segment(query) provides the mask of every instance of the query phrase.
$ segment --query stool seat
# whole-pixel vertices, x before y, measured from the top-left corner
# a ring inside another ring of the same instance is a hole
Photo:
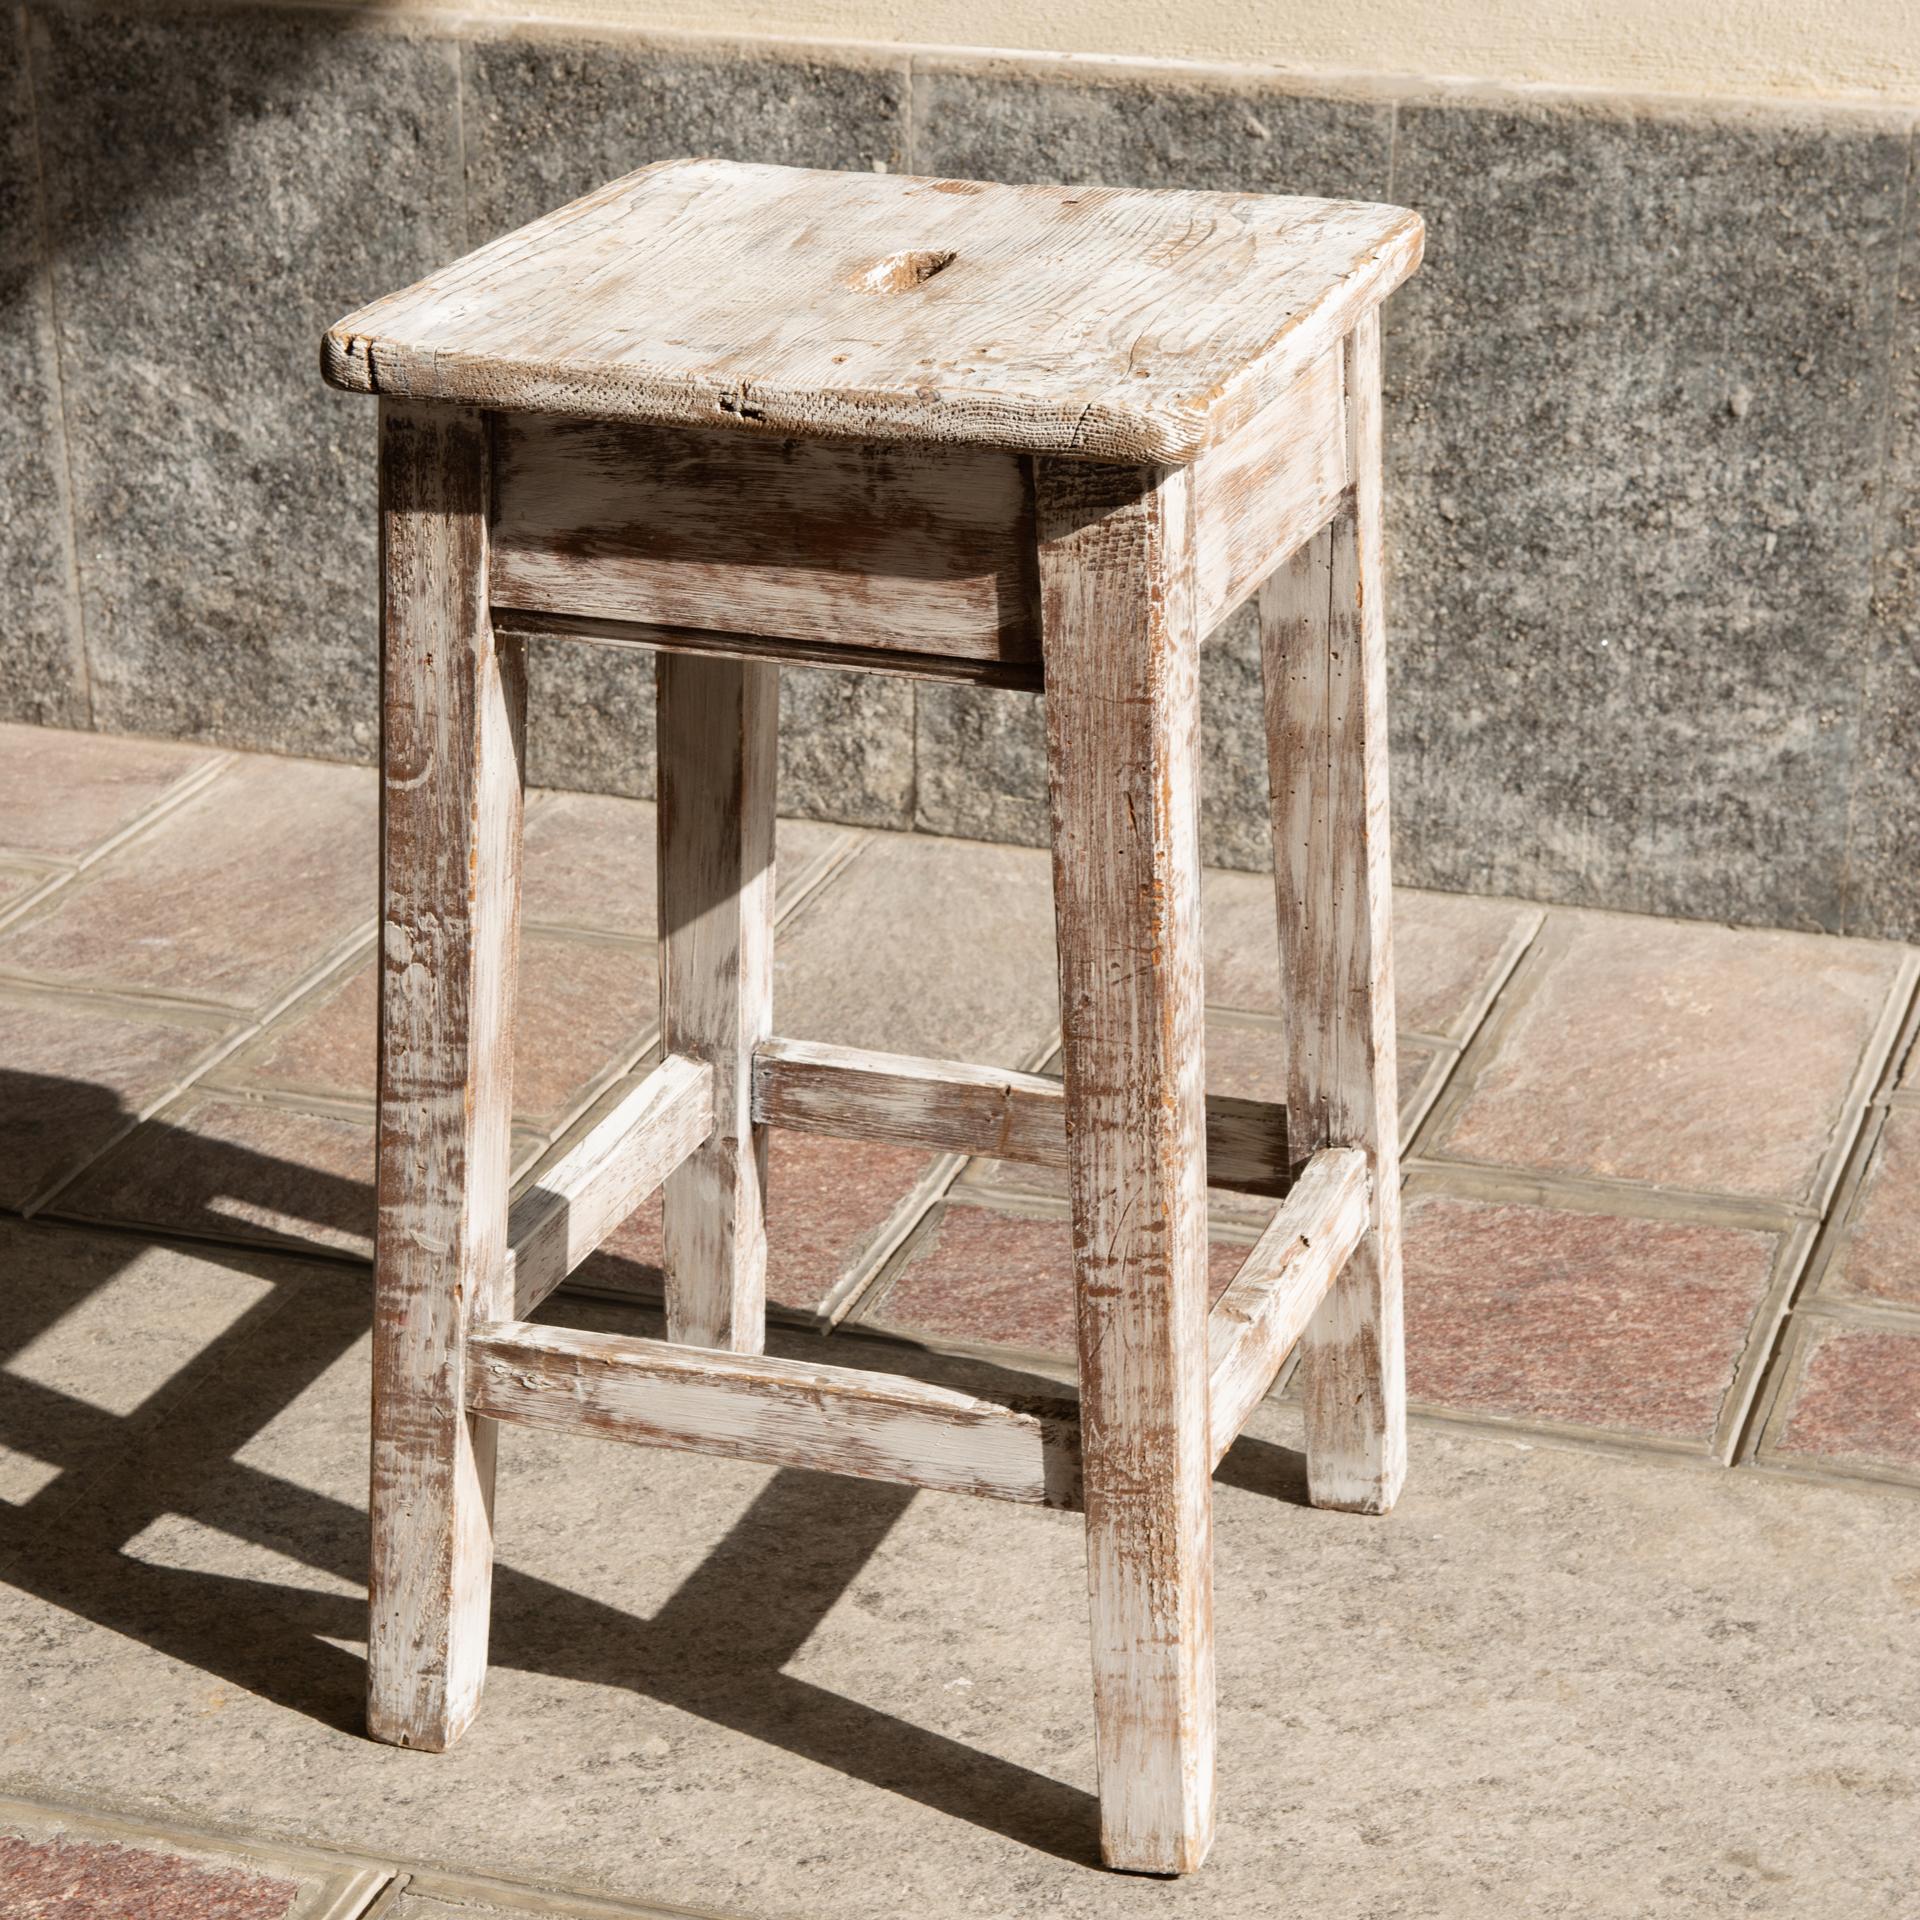
[[[886,442],[957,444],[1121,462],[1186,464],[1224,438],[1351,331],[1420,261],[1422,222],[1407,209],[1315,199],[1224,193],[1018,186],[703,161],[671,161],[630,175],[347,317],[325,337],[323,373],[345,390],[519,412]]]

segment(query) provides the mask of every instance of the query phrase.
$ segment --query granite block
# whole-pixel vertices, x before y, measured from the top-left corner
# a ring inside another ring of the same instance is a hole
[[[13,1920],[122,1920],[136,1912],[146,1920],[285,1920],[300,1889],[296,1882],[232,1865],[211,1865],[168,1849],[124,1846],[64,1838],[40,1842],[0,1833],[0,1887]]]
[[[1775,1234],[1684,1221],[1623,1218],[1418,1192],[1409,1198],[1405,1230],[1408,1390],[1413,1401],[1458,1413],[1660,1436],[1704,1448],[1709,1445],[1753,1317],[1769,1287],[1777,1245]]]
[[[999,181],[1239,191],[1387,200],[1394,110],[1384,99],[1318,97],[1281,84],[1227,82],[1145,69],[1045,73],[1008,64],[927,57],[915,63],[912,167],[915,172]]]
[[[1816,1200],[1841,1136],[1845,1105],[1900,969],[1901,950],[1881,943],[1595,914],[1556,915],[1530,989],[1474,1067],[1473,1081],[1428,1150],[1450,1158],[1807,1204]]]
[[[1392,194],[1428,219],[1426,264],[1388,308],[1388,490],[1398,873],[1417,884],[1836,931],[1843,923],[1850,786],[1861,735],[1874,503],[1909,137],[1893,117],[1779,108],[1665,114],[1606,104],[1402,104]]]
[[[73,577],[74,552],[53,312],[46,266],[25,8],[14,8],[0,24],[0,582],[8,607],[0,688],[0,718],[83,727],[89,720],[85,663]]]
[[[1874,545],[1860,739],[1851,795],[1851,832],[1846,858],[1844,930],[1910,940],[1920,934],[1920,697],[1920,201],[1909,191],[1900,261],[1900,278],[1886,371],[1884,468],[1875,497]]]
[[[694,154],[746,161],[850,170],[899,169],[905,149],[909,94],[905,59],[867,60],[820,51],[696,49],[630,39],[531,30],[472,40],[461,53],[467,198],[475,244],[517,227],[616,177],[657,161]]]
[[[446,46],[336,14],[243,8],[160,17],[145,11],[38,10],[32,28],[77,531],[96,723],[104,726],[349,758],[368,758],[376,739],[375,407],[324,388],[315,367],[320,334],[344,313],[458,255],[462,244],[456,67]]]

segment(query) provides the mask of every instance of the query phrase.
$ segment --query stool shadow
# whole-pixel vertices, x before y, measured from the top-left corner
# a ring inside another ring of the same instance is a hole
[[[371,1311],[365,1265],[131,1230],[16,1223],[41,1252],[19,1263],[0,1322],[0,1444],[54,1471],[30,1498],[0,1505],[0,1577],[45,1601],[279,1706],[346,1733],[363,1731],[364,1658],[332,1641],[364,1641],[363,1590],[367,1550],[366,1512],[239,1456],[365,1336]],[[1097,1802],[1089,1792],[784,1671],[865,1568],[915,1496],[910,1489],[794,1470],[775,1472],[721,1542],[649,1620],[500,1562],[495,1577],[493,1664],[634,1692],[1043,1852],[1084,1864],[1097,1862]],[[121,1413],[5,1365],[154,1246],[171,1244],[266,1289],[138,1406]],[[301,1192],[317,1226],[372,1213],[367,1187],[148,1121],[166,1165],[189,1155],[206,1195],[269,1198],[279,1213]],[[328,1577],[329,1588],[173,1564],[138,1551],[141,1535],[182,1520]],[[850,1364],[947,1380],[981,1394],[1058,1394],[1059,1383],[981,1360],[955,1361],[862,1339]],[[110,1088],[0,1070],[0,1128],[31,1113],[86,1111],[105,1122],[124,1118]],[[1305,1500],[1299,1455],[1265,1442],[1242,1440],[1222,1464],[1220,1481],[1285,1500]],[[635,1326],[645,1310],[561,1296],[549,1306],[579,1325],[616,1315]],[[1080,1609],[1061,1606],[1064,1658],[1081,1657]],[[616,1261],[613,1276],[639,1290],[654,1276]],[[818,1353],[817,1336],[784,1331],[775,1340]],[[233,1233],[232,1218],[209,1211],[205,1231]]]

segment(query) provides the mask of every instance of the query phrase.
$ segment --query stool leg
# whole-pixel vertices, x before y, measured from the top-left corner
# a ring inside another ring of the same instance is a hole
[[[770,1033],[774,880],[774,819],[779,673],[777,665],[682,653],[657,655],[660,945],[664,1046],[713,1064],[716,1132],[665,1182],[663,1236],[668,1338],[703,1347],[758,1354],[764,1347],[766,1240],[764,1213],[768,1133],[750,1118],[753,1051]]]
[[[1198,649],[1192,604],[1188,478],[1045,461],[1036,470],[1049,769],[1075,1259],[1083,1448],[1103,1856],[1112,1867],[1169,1874],[1198,1868],[1212,1839],[1214,1716],[1202,1017],[1197,826]]]
[[[1356,328],[1346,347],[1351,488],[1336,519],[1266,583],[1260,603],[1289,1086],[1288,1147],[1296,1165],[1325,1145],[1360,1145],[1371,1157],[1374,1183],[1372,1229],[1328,1293],[1304,1342],[1309,1497],[1317,1506],[1380,1514],[1393,1506],[1405,1474],[1405,1393],[1401,1292],[1399,1154],[1391,933],[1385,642],[1381,553],[1380,359],[1377,313]]]
[[[523,662],[518,648],[495,643],[487,597],[487,433],[479,416],[462,410],[383,403],[381,418],[382,675],[382,920],[368,1699],[368,1728],[377,1739],[439,1751],[455,1741],[475,1713],[486,1671],[491,1571],[495,1423],[466,1413],[465,1342],[470,1322],[501,1316],[510,1157],[511,1053],[522,793]]]

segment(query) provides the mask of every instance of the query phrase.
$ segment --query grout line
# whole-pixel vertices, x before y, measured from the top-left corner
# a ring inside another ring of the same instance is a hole
[[[1778,1346],[1789,1319],[1792,1299],[1807,1270],[1818,1239],[1819,1225],[1811,1221],[1783,1238],[1776,1252],[1767,1286],[1743,1334],[1714,1429],[1714,1453],[1723,1465],[1736,1466],[1763,1395]]]
[[[307,993],[325,981],[372,938],[376,923],[368,921],[299,978],[260,1014],[241,1025],[179,1081],[135,1111],[98,1149],[33,1195],[19,1210],[23,1218],[32,1217],[99,1163],[154,1114],[192,1088]]]
[[[10,928],[26,919],[33,909],[60,892],[108,856],[171,815],[202,792],[239,759],[239,755],[229,751],[215,751],[203,765],[182,776],[147,809],[71,863],[64,863],[60,872],[47,883],[0,913],[0,929]]]
[[[1433,1190],[1445,1196],[1639,1219],[1676,1221],[1782,1235],[1819,1218],[1805,1207],[1728,1192],[1672,1188],[1607,1177],[1536,1171],[1508,1166],[1409,1154],[1404,1164],[1408,1183],[1417,1175],[1423,1190]]]
[[[68,417],[66,372],[50,208],[48,203],[46,158],[41,129],[29,7],[23,2],[15,8],[28,139],[33,159],[37,263],[47,344],[51,351],[54,414],[57,427],[58,457],[54,462],[57,517],[63,531],[62,552],[68,599],[68,635],[81,710],[88,730],[96,726],[91,667],[79,565],[80,538],[73,476],[72,435]]]

